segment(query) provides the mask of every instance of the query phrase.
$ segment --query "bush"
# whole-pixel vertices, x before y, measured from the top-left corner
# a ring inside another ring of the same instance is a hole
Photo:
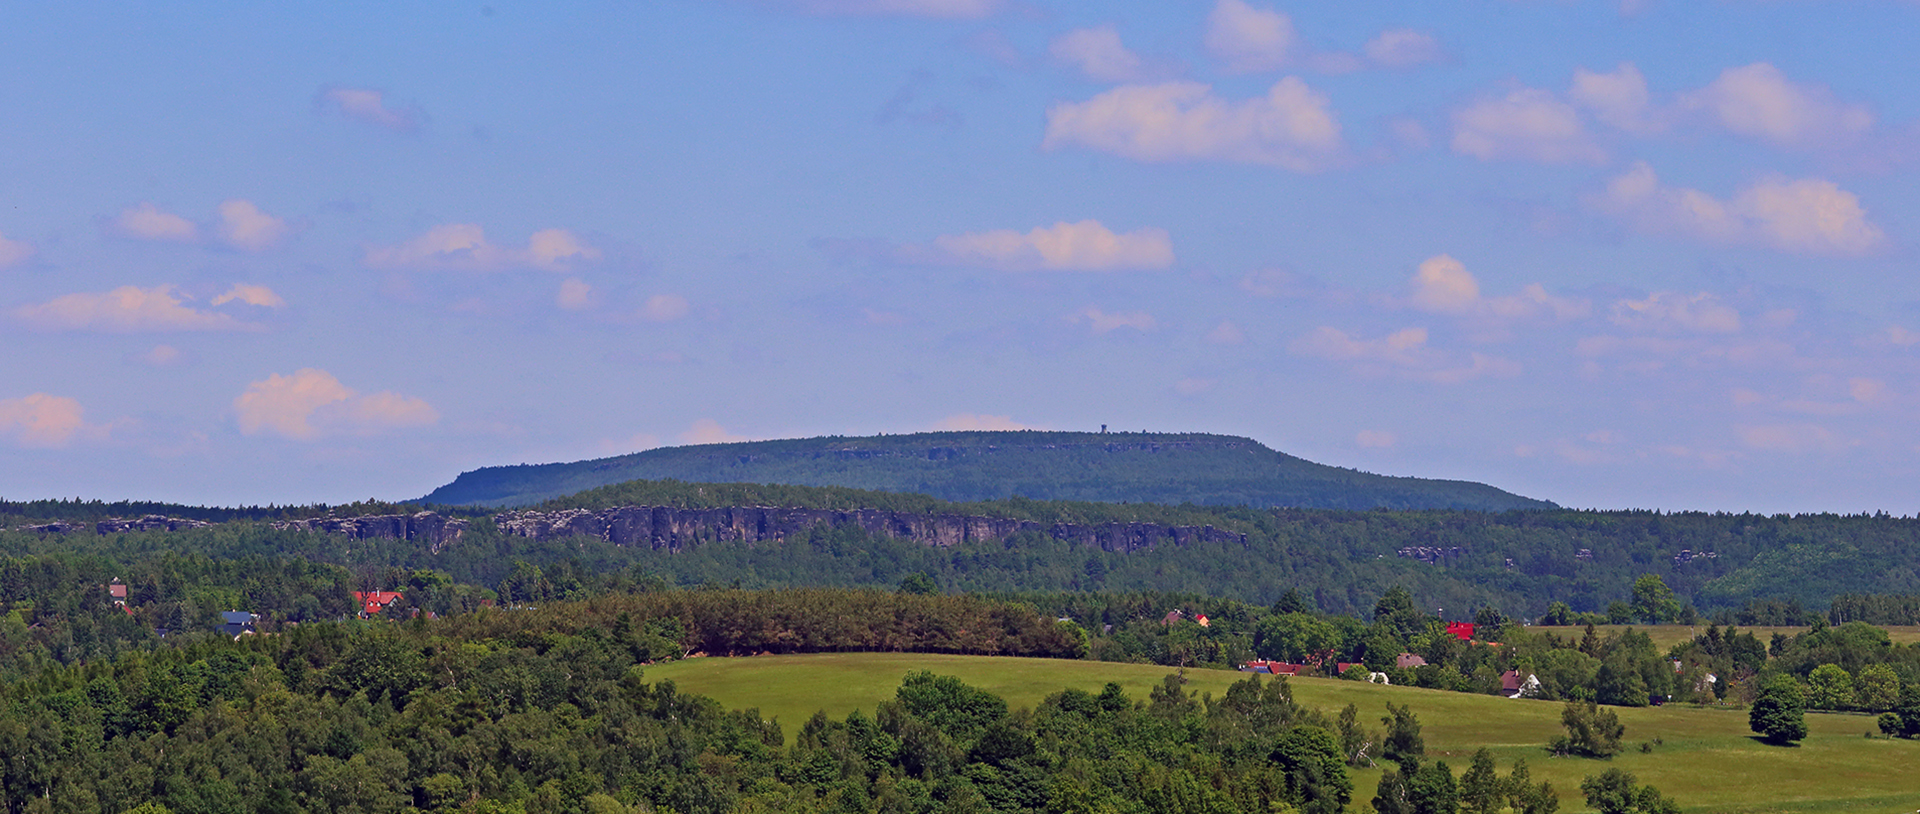
[[[1807,737],[1805,715],[1806,701],[1798,682],[1789,675],[1776,675],[1765,682],[1750,711],[1750,728],[1768,741],[1783,746]]]
[[[1549,744],[1549,751],[1557,755],[1577,755],[1595,758],[1607,759],[1620,752],[1624,726],[1619,722],[1617,714],[1590,701],[1569,700],[1564,707],[1562,719],[1568,733]]]

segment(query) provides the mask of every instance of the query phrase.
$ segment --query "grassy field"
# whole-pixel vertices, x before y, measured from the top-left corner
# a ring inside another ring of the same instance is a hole
[[[1695,626],[1676,625],[1632,626],[1596,625],[1596,633],[1601,636],[1622,632],[1630,628],[1648,635],[1661,651],[1705,633],[1708,626],[1703,624]],[[1752,633],[1762,644],[1767,644],[1775,632],[1790,636],[1805,632],[1809,628],[1801,627],[1750,626],[1738,628],[1742,632]],[[1891,641],[1895,643],[1920,643],[1920,626],[1878,626],[1888,630]],[[1527,629],[1533,632],[1549,632],[1564,639],[1570,635],[1577,640],[1585,632],[1582,626],[1544,627],[1535,626]]]
[[[1526,757],[1535,780],[1550,780],[1561,795],[1563,812],[1586,811],[1578,789],[1581,778],[1617,766],[1660,788],[1689,812],[1903,812],[1920,810],[1920,742],[1862,737],[1875,729],[1873,718],[1857,715],[1809,714],[1810,738],[1794,749],[1767,746],[1752,739],[1744,710],[1680,707],[1618,709],[1630,746],[1661,739],[1648,754],[1633,748],[1609,762],[1548,757],[1543,746],[1562,731],[1559,704],[1323,679],[1293,679],[1297,700],[1333,712],[1350,702],[1359,706],[1364,720],[1378,721],[1388,701],[1411,705],[1422,720],[1428,751],[1462,772],[1477,746],[1493,750],[1504,773],[1516,758]],[[1094,691],[1113,680],[1139,700],[1170,671],[1158,666],[1075,661],[909,654],[820,654],[680,661],[646,668],[648,681],[672,679],[682,691],[712,696],[730,708],[755,708],[782,723],[789,737],[817,709],[839,718],[856,708],[868,710],[890,697],[907,671],[923,669],[954,676],[1005,697],[1013,707],[1032,706],[1049,694],[1070,686]],[[1219,695],[1242,674],[1220,671],[1188,671],[1189,691]],[[1377,769],[1356,771],[1356,811],[1365,811],[1378,777]]]

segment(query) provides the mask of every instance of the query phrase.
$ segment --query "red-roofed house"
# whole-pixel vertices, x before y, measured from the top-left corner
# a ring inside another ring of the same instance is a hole
[[[1427,665],[1427,661],[1422,657],[1416,654],[1408,653],[1403,652],[1396,657],[1396,667],[1403,669],[1407,669]]]
[[[1448,622],[1446,628],[1448,633],[1453,636],[1462,641],[1468,641],[1472,639],[1475,631],[1475,625],[1472,623],[1458,622]]]
[[[354,592],[355,599],[362,604],[361,617],[368,617],[376,616],[382,613],[393,603],[402,598],[402,594],[398,592],[377,591],[371,592]]]
[[[1262,673],[1287,676],[1295,676],[1307,669],[1308,665],[1290,663],[1278,661],[1256,661],[1245,662],[1239,669],[1244,672]]]

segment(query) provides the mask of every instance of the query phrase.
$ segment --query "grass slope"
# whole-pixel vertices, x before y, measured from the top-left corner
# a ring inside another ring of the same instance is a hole
[[[1679,707],[1618,709],[1630,745],[1661,738],[1650,754],[1631,749],[1611,761],[1549,758],[1542,746],[1562,731],[1559,704],[1323,679],[1293,679],[1296,699],[1332,713],[1351,701],[1361,709],[1363,721],[1378,722],[1388,701],[1411,705],[1422,722],[1429,755],[1447,761],[1458,775],[1480,745],[1493,751],[1503,775],[1517,758],[1526,758],[1535,780],[1550,780],[1562,797],[1562,811],[1585,811],[1579,781],[1613,766],[1632,772],[1677,800],[1685,811],[1718,814],[1773,812],[1908,812],[1920,807],[1919,742],[1862,738],[1875,724],[1866,716],[1809,714],[1810,737],[1797,748],[1771,747],[1753,740],[1744,710]],[[920,668],[956,677],[1005,697],[1013,707],[1031,707],[1049,694],[1070,686],[1094,691],[1113,680],[1141,701],[1169,670],[1157,666],[1075,661],[909,654],[824,654],[679,661],[646,668],[648,681],[672,679],[682,691],[708,695],[730,708],[755,708],[781,722],[789,738],[816,709],[837,717],[891,698],[904,674]],[[1245,675],[1219,671],[1188,671],[1190,692],[1218,695]],[[1354,811],[1366,811],[1379,771],[1357,770]]]
[[[665,479],[717,483],[775,483],[919,493],[955,501],[981,501],[1017,496],[1043,500],[1343,508],[1454,508],[1496,511],[1547,508],[1553,505],[1471,482],[1383,476],[1319,464],[1274,451],[1250,439],[1210,434],[1018,432],[953,432],[850,438],[834,437],[669,447],[618,457],[570,463],[492,467],[467,472],[422,500],[443,505],[523,506],[630,479]]]

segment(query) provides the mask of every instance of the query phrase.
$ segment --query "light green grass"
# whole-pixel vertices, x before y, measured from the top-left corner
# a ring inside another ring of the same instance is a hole
[[[1297,700],[1333,713],[1350,701],[1360,707],[1363,720],[1376,725],[1388,701],[1411,705],[1423,724],[1429,755],[1446,760],[1459,774],[1477,747],[1492,749],[1504,774],[1516,758],[1525,757],[1536,780],[1550,780],[1561,795],[1563,812],[1585,811],[1578,787],[1582,778],[1615,767],[1630,771],[1678,801],[1685,811],[1721,814],[1772,812],[1912,812],[1920,808],[1920,742],[1861,737],[1876,727],[1871,716],[1809,714],[1810,737],[1798,748],[1764,746],[1750,737],[1745,710],[1671,707],[1618,710],[1630,746],[1659,737],[1664,742],[1646,754],[1633,748],[1609,762],[1548,757],[1543,745],[1561,733],[1560,704],[1324,679],[1292,679]],[[1142,701],[1170,670],[1158,666],[1058,660],[906,654],[817,654],[813,655],[694,659],[647,667],[647,680],[672,679],[682,691],[711,696],[729,708],[759,708],[765,717],[779,719],[789,737],[818,709],[838,718],[857,708],[871,712],[877,703],[890,698],[907,672],[925,668],[1001,694],[1013,707],[1028,707],[1067,686],[1095,691],[1111,680]],[[1219,694],[1244,674],[1220,671],[1187,671],[1189,691]],[[1356,811],[1366,811],[1379,771],[1356,771]]]

